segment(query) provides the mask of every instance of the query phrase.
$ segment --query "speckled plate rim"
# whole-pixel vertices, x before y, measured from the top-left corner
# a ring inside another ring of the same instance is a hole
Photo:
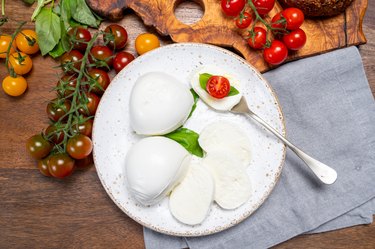
[[[216,229],[208,230],[201,232],[182,233],[168,230],[143,221],[137,217],[128,212],[116,199],[105,182],[103,177],[96,166],[96,161],[97,163],[95,148],[93,150],[93,158],[96,171],[102,185],[110,198],[124,213],[135,221],[143,226],[153,230],[167,235],[188,237],[209,235],[223,231],[238,224],[247,218],[260,207],[269,196],[276,185],[280,177],[285,160],[286,152],[286,146],[283,144],[283,151],[281,161],[275,173],[275,180],[270,184],[268,189],[260,200],[252,208],[242,214],[242,216],[225,226],[216,227]],[[220,47],[212,45],[200,43],[176,43],[172,44],[169,44],[148,52],[142,55],[142,59],[145,60],[149,57],[152,57],[154,53],[159,53],[159,50],[170,49],[176,47],[184,47],[188,49],[190,47],[199,47],[217,50],[234,58],[249,68],[249,70],[253,71],[258,78],[263,82],[277,103],[277,109],[279,113],[279,119],[282,124],[282,134],[286,136],[286,129],[284,115],[278,98],[274,90],[268,82],[257,69],[240,56],[230,51]],[[127,70],[131,69],[137,60],[137,58],[130,63],[112,79],[112,81],[123,76]],[[95,145],[95,129],[96,123],[94,118],[92,139]],[[105,92],[101,99],[107,98]],[[99,111],[102,102],[101,100],[98,107]],[[111,88],[111,83],[107,89],[107,90]]]

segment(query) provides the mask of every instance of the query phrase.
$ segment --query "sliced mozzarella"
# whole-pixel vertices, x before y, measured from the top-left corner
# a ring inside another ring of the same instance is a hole
[[[218,150],[223,148],[230,154],[237,158],[241,161],[243,165],[248,166],[251,160],[251,146],[250,141],[245,131],[239,127],[235,124],[227,121],[217,121],[208,125],[201,131],[200,136],[198,141],[200,145],[208,154],[212,151]]]
[[[210,171],[200,164],[191,164],[186,176],[178,186],[174,189],[172,191],[169,202],[170,210],[174,217],[181,222],[190,225],[195,225],[200,223],[204,220],[208,213],[214,196],[214,181]]]
[[[217,67],[211,66],[205,66],[195,73],[191,79],[191,85],[194,90],[205,103],[211,107],[217,110],[222,111],[227,111],[232,109],[232,107],[239,103],[242,96],[240,87],[240,83],[232,76],[226,74],[225,71]],[[225,97],[221,99],[215,98],[208,94],[205,89],[203,89],[200,85],[199,79],[199,75],[204,73],[208,73],[212,75],[225,76],[229,81],[231,86],[235,87],[239,92],[239,94],[232,96]]]
[[[205,157],[203,161],[203,165],[209,169],[214,177],[215,183],[215,194],[214,199],[218,205],[225,209],[234,209],[240,206],[246,202],[250,197],[252,192],[251,183],[248,174],[243,166],[235,157],[227,155],[225,151],[212,151]]]

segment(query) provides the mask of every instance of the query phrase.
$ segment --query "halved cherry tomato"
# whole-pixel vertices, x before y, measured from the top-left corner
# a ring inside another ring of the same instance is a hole
[[[304,21],[304,15],[302,11],[300,9],[296,8],[287,8],[282,11],[282,15],[286,20],[286,28],[289,30],[295,30],[299,28],[302,24]]]
[[[34,54],[39,51],[39,48],[37,36],[36,32],[32,30],[22,30],[16,37],[16,44],[18,49],[23,52],[27,54]]]
[[[15,73],[19,75],[23,75],[29,73],[32,68],[32,61],[29,55],[26,54],[22,52],[15,52],[9,56],[9,64],[8,62],[9,67],[12,67]]]
[[[8,48],[12,39],[10,35],[0,35],[0,58],[6,58],[6,54],[8,50]],[[11,49],[10,47],[9,55],[14,53],[15,51],[14,45],[13,43]]]
[[[73,172],[74,168],[75,161],[65,153],[58,153],[60,154],[56,154],[49,157],[48,166],[49,171],[51,175],[57,178],[63,178],[70,175]]]
[[[257,11],[260,15],[264,15],[269,13],[273,8],[275,3],[275,0],[252,0],[253,3]]]
[[[249,27],[253,20],[253,18],[251,14],[247,12],[245,12],[244,11],[243,16],[242,20],[241,18],[236,19],[236,26],[241,29],[245,29],[245,28]]]
[[[22,95],[26,90],[27,88],[27,82],[25,78],[21,76],[17,75],[16,77],[9,76],[5,77],[2,83],[2,87],[5,93],[11,96],[15,96],[14,97]]]
[[[237,16],[238,16],[245,6],[246,2],[246,0],[221,0],[221,6],[222,10],[225,14],[225,15],[234,17]]]
[[[84,52],[85,51],[87,47],[87,43],[92,39],[91,34],[87,29],[80,27],[74,27],[68,31],[68,35],[70,36],[71,42],[73,44],[73,48]]]
[[[86,136],[81,134],[77,134],[69,139],[67,143],[67,147],[66,148],[68,153],[72,158],[77,159],[82,159],[88,156],[92,151],[92,142],[90,138]]]
[[[251,48],[256,49],[262,49],[265,45],[267,41],[267,31],[263,28],[259,27],[255,27],[251,33],[250,31],[250,38],[248,38],[248,43]]]
[[[298,50],[302,48],[305,44],[307,39],[305,32],[301,29],[299,28],[297,29],[290,32],[290,33],[283,36],[283,41],[287,48],[291,50]]]
[[[110,79],[107,73],[107,72],[104,71],[100,69],[94,68],[90,69],[89,68],[88,74],[90,78],[90,80],[94,85],[94,86],[91,91],[96,94],[101,95],[102,95],[110,83]]]
[[[131,54],[127,52],[123,51],[118,53],[117,53],[114,59],[113,66],[116,72],[117,73],[118,73],[126,66],[132,61],[136,58]]]
[[[263,56],[266,62],[267,62],[272,65],[276,65],[280,64],[285,61],[288,55],[288,50],[284,43],[280,41],[276,40],[274,40],[269,48],[265,48],[263,52]]]
[[[121,26],[116,24],[112,24],[108,26],[104,29],[105,34],[103,36],[104,41],[107,41],[110,48],[118,50],[124,48],[127,42],[128,36],[127,31]]]
[[[212,76],[208,79],[206,87],[207,92],[212,96],[212,97],[220,99],[226,97],[228,94],[230,90],[230,84],[228,79],[222,76]]]
[[[52,146],[40,133],[29,138],[26,143],[26,148],[29,153],[33,158],[37,159],[41,159],[47,156],[50,152],[52,148]]]

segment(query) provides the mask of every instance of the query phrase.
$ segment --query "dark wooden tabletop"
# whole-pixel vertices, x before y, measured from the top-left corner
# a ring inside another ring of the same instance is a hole
[[[38,171],[34,160],[25,152],[25,142],[27,138],[39,132],[47,126],[48,122],[45,111],[47,101],[54,97],[54,93],[51,89],[55,86],[59,69],[53,67],[58,63],[48,57],[38,55],[33,58],[34,68],[27,78],[29,85],[29,89],[22,97],[16,98],[8,97],[0,89],[0,248],[144,248],[142,227],[125,215],[110,199],[105,192],[98,178],[94,166],[84,171],[75,172],[72,176],[62,181],[42,176]],[[315,235],[302,235],[281,244],[275,248],[375,248],[375,224],[368,225],[363,225]],[[375,5],[374,1],[370,1],[363,25],[364,32],[368,40],[367,44],[360,47],[360,50],[370,86],[375,95]],[[134,52],[134,41],[137,35],[145,31],[155,32],[144,26],[139,18],[129,12],[121,22],[125,25],[128,31],[130,41],[126,50]],[[21,0],[6,1],[6,13],[14,20],[29,20],[34,9],[23,4]],[[194,4],[190,3],[177,10],[179,18],[189,21],[201,15]],[[2,62],[0,68],[0,79],[5,78],[5,69]],[[15,25],[6,27],[5,31],[14,32]],[[170,43],[169,38],[163,38],[163,43]],[[27,27],[33,28],[33,23],[28,23]]]

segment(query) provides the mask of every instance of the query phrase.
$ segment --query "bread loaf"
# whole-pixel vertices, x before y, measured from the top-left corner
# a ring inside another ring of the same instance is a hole
[[[353,0],[279,0],[280,3],[285,5],[289,7],[294,7],[298,8],[302,10],[306,16],[314,17],[329,16],[333,16],[342,13],[350,5]]]

